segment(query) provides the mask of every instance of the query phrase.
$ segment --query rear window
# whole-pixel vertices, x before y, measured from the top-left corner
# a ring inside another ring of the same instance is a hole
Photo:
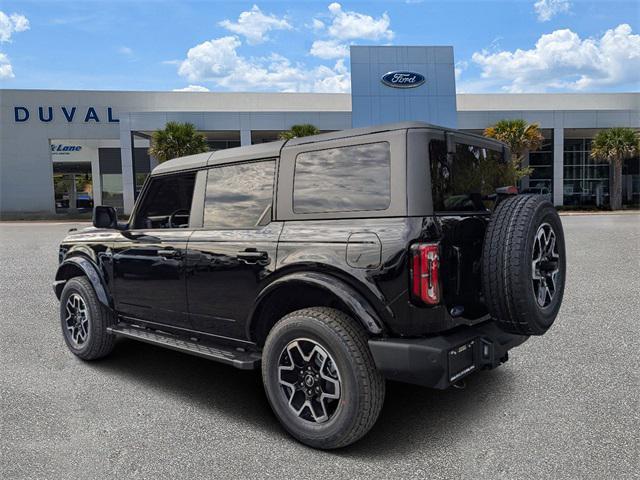
[[[390,206],[390,147],[388,141],[368,144],[343,147],[300,153],[295,160],[293,197],[293,209],[295,213],[316,213],[384,210]]]
[[[516,171],[511,162],[505,161],[502,151],[495,150],[464,143],[456,143],[455,155],[451,159],[447,158],[446,141],[432,140],[429,146],[431,167],[432,193],[434,212],[449,212],[489,211],[493,205],[493,195],[498,187],[515,185],[516,179]]]

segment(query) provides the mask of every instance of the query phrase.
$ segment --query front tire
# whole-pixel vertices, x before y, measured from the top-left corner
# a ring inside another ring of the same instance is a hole
[[[286,430],[299,441],[314,448],[332,449],[346,446],[358,440],[368,432],[377,420],[384,401],[385,387],[384,378],[376,368],[368,346],[366,333],[346,314],[330,308],[314,307],[296,311],[282,318],[269,333],[263,352],[262,374],[267,397],[274,412]]]
[[[91,284],[87,278],[82,276],[70,279],[66,284],[62,292],[60,300],[60,317],[63,336],[70,351],[75,355],[85,360],[93,360],[101,358],[107,355],[113,350],[114,338],[106,329],[113,324],[113,315],[109,308],[100,303]]]

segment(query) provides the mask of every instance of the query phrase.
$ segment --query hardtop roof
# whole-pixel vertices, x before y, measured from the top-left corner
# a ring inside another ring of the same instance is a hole
[[[448,132],[460,133],[466,136],[472,136],[487,142],[505,145],[501,142],[478,135],[449,128],[416,121],[402,122],[323,133],[310,136],[270,142],[221,150],[213,152],[208,152],[177,158],[164,162],[153,169],[152,175],[161,174],[185,170],[189,170],[230,163],[278,157],[282,148],[302,145],[325,141],[361,136],[391,131],[409,129],[430,129]]]

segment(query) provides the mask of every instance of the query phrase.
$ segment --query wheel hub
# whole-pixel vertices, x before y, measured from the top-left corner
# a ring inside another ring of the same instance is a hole
[[[89,318],[87,306],[82,297],[78,293],[74,293],[69,296],[65,305],[66,316],[65,317],[66,335],[74,346],[78,347],[82,345],[86,342],[89,332]]]
[[[289,342],[282,351],[279,358],[278,371],[278,378],[282,393],[289,407],[298,418],[315,423],[323,423],[329,420],[335,413],[338,407],[341,393],[341,381],[335,362],[326,349],[314,340],[301,338]]]
[[[548,223],[544,223],[538,228],[534,242],[532,256],[532,284],[534,296],[539,307],[546,307],[552,302],[557,290],[557,277],[559,273],[559,269],[560,257],[557,248],[556,235],[553,229]]]

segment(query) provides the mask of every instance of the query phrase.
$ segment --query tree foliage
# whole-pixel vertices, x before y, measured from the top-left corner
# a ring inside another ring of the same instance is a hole
[[[506,119],[499,121],[494,125],[485,129],[483,134],[487,137],[499,140],[508,145],[511,151],[511,159],[507,159],[507,165],[501,168],[501,175],[506,179],[511,179],[509,185],[516,185],[520,179],[531,174],[533,170],[531,168],[522,166],[522,160],[527,152],[536,150],[540,148],[544,140],[538,124],[529,124],[525,121],[521,119]]]
[[[291,126],[290,130],[284,131],[280,133],[279,138],[282,140],[287,140],[295,138],[304,137],[318,134],[320,133],[319,129],[315,126],[311,124],[299,124]]]
[[[508,119],[499,121],[494,125],[485,129],[484,134],[487,137],[499,140],[507,144],[511,150],[512,156],[521,161],[524,156],[527,152],[536,150],[540,148],[544,140],[538,124],[530,124],[521,119]]]
[[[195,126],[189,123],[168,122],[162,130],[155,131],[152,136],[149,154],[154,157],[161,163],[165,161],[183,156],[206,152],[208,149],[205,136],[197,132]]]
[[[605,161],[610,164],[612,173],[612,182],[610,194],[610,205],[612,209],[619,209],[622,205],[622,166],[624,161],[640,155],[640,138],[639,133],[630,128],[618,127],[600,131],[593,140],[591,144],[591,151],[590,156],[596,160]]]

